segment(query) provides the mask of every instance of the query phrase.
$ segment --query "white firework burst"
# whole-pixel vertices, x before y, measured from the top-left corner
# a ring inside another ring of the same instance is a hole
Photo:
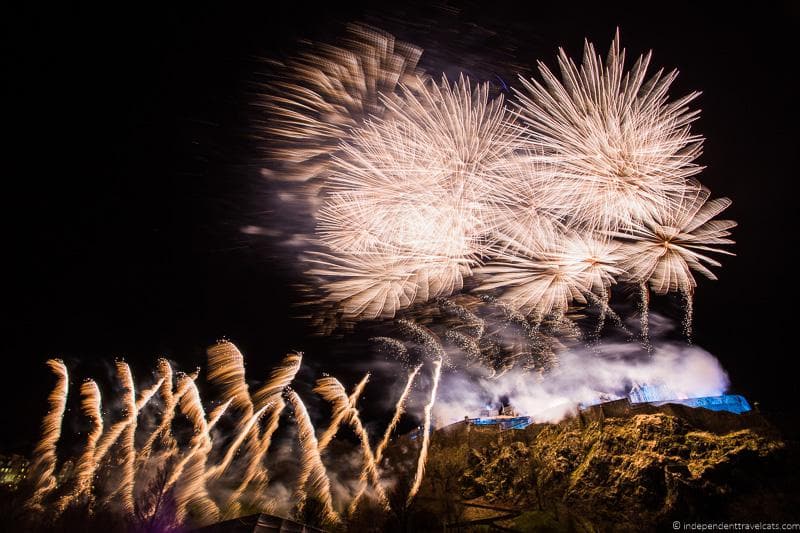
[[[339,261],[329,261],[325,269],[313,269],[317,275],[337,277],[355,267],[360,273],[375,273],[382,283],[392,279],[390,286],[395,287],[399,275],[403,285],[416,282],[417,290],[391,290],[392,294],[415,295],[409,300],[397,298],[400,308],[390,305],[380,312],[380,316],[390,316],[398,309],[434,296],[446,295],[461,288],[463,280],[486,252],[491,234],[491,206],[487,193],[500,175],[495,171],[515,149],[517,136],[509,121],[501,98],[489,99],[488,83],[473,87],[464,76],[452,84],[444,78],[439,86],[430,82],[416,92],[403,86],[401,97],[384,99],[390,118],[371,120],[352,134],[351,141],[343,144],[341,157],[337,157],[326,202],[319,213],[317,233],[321,241]],[[355,276],[371,288],[366,294],[372,293],[371,281],[361,275]],[[341,286],[337,281],[328,291],[334,295]],[[377,290],[376,295],[383,299],[384,292]],[[373,309],[369,304],[358,308]]]
[[[283,180],[305,182],[316,178],[324,179],[328,171],[332,155],[336,154],[340,142],[347,137],[351,129],[359,126],[368,116],[384,114],[385,109],[379,95],[391,94],[400,83],[414,85],[422,74],[416,67],[422,52],[420,48],[396,40],[390,33],[362,24],[350,24],[347,28],[347,36],[339,46],[312,43],[308,51],[283,63],[275,63],[280,69],[280,76],[263,85],[263,96],[254,103],[267,114],[257,125],[257,135],[268,149],[268,157],[277,177]]]
[[[656,219],[629,229],[623,233],[614,233],[616,237],[630,241],[630,251],[627,259],[622,265],[629,280],[638,283],[647,283],[656,294],[666,294],[670,292],[681,292],[690,296],[697,284],[691,271],[699,272],[710,280],[717,280],[716,276],[706,265],[720,267],[720,263],[706,253],[734,254],[718,246],[735,243],[729,238],[731,229],[737,225],[733,220],[711,220],[732,204],[728,197],[708,201],[710,192],[702,187],[692,194],[687,194],[673,210],[659,215]]]
[[[668,90],[677,75],[677,71],[666,73],[661,69],[647,79],[651,53],[639,57],[630,71],[625,72],[625,51],[621,50],[617,31],[604,66],[591,43],[586,42],[582,64],[576,65],[561,48],[558,58],[561,79],[540,61],[539,68],[543,81],[521,79],[525,91],[517,91],[517,115],[527,134],[526,143],[535,155],[531,156],[549,167],[547,208],[574,226],[595,230],[613,230],[636,225],[641,220],[650,220],[670,210],[692,184],[687,179],[703,170],[694,162],[701,152],[702,137],[691,133],[690,126],[700,112],[688,109],[688,104],[699,95],[696,91],[674,101],[669,101]]]

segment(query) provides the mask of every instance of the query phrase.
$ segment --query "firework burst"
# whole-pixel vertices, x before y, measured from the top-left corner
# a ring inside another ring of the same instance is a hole
[[[695,92],[676,100],[669,100],[668,91],[678,72],[660,70],[647,79],[651,53],[638,57],[630,71],[625,71],[625,53],[616,34],[604,66],[592,43],[586,42],[582,64],[576,65],[561,48],[558,58],[561,80],[541,62],[539,68],[543,81],[521,79],[524,91],[517,91],[517,115],[527,134],[525,142],[536,155],[529,156],[548,166],[545,188],[546,208],[562,217],[572,226],[600,230],[634,226],[643,220],[649,220],[671,210],[693,183],[687,179],[703,170],[694,162],[701,152],[702,137],[691,133],[690,126],[700,112],[688,109],[688,104],[700,94]]]

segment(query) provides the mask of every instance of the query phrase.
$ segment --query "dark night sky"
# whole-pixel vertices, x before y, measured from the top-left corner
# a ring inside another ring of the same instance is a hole
[[[245,5],[172,4],[149,8],[137,3],[30,8],[26,13],[4,13],[4,104],[4,282],[0,450],[25,450],[35,437],[51,381],[43,363],[49,356],[63,357],[76,372],[73,383],[101,371],[103,362],[123,355],[140,373],[148,371],[157,356],[166,355],[188,368],[204,363],[205,347],[222,335],[234,340],[246,354],[250,377],[263,375],[288,348],[304,349],[317,369],[328,369],[319,340],[309,340],[305,324],[292,316],[291,266],[239,232],[240,226],[259,222],[262,184],[248,132],[249,103],[260,57],[281,56],[301,37],[333,38],[347,20],[386,20],[384,27],[426,48],[437,59],[435,44],[455,47],[444,30],[428,38],[414,23],[433,16],[465,38],[473,21],[497,32],[496,42],[522,42],[519,60],[543,59],[552,65],[557,45],[578,55],[585,35],[605,51],[618,24],[630,54],[655,49],[655,65],[681,69],[673,95],[700,88],[703,114],[695,129],[707,137],[702,163],[709,165],[701,180],[717,195],[735,200],[728,216],[737,220],[735,258],[725,258],[718,283],[700,282],[696,306],[696,342],[722,359],[737,389],[774,410],[796,385],[796,375],[789,371],[796,353],[796,277],[791,256],[797,242],[795,182],[797,178],[796,88],[798,7],[782,4],[718,8],[660,3],[644,8],[615,4],[588,10],[566,3],[541,9],[538,2],[492,3],[492,11],[467,5],[458,15],[420,5],[383,12],[358,6],[312,8],[308,2],[262,2]]]

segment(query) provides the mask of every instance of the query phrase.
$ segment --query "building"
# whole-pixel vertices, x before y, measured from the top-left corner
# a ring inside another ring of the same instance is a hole
[[[13,489],[16,489],[19,484],[24,480],[28,473],[30,465],[28,459],[20,455],[13,454],[11,455],[0,455],[0,485]]]

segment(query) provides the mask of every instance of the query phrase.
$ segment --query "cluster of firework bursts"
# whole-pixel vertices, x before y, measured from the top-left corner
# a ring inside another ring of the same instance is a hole
[[[384,509],[389,510],[385,486],[391,482],[381,477],[381,460],[402,415],[421,366],[412,368],[395,406],[393,415],[378,444],[373,447],[356,405],[370,377],[367,373],[349,396],[340,382],[329,375],[318,380],[314,391],[333,406],[330,423],[318,437],[303,401],[290,386],[301,366],[302,354],[289,354],[271,374],[267,382],[251,394],[246,381],[242,354],[232,343],[222,341],[208,350],[208,378],[210,385],[220,391],[222,397],[207,414],[196,384],[198,373],[174,373],[170,363],[162,358],[158,363],[156,383],[136,393],[131,370],[125,362],[116,362],[116,377],[122,389],[122,418],[110,424],[104,420],[98,383],[88,379],[80,386],[81,412],[91,423],[80,455],[74,459],[72,470],[57,476],[57,450],[68,398],[69,378],[66,366],[59,360],[47,361],[58,381],[49,398],[49,411],[42,424],[42,438],[36,447],[30,475],[31,495],[25,506],[32,511],[43,511],[46,506],[53,521],[74,506],[95,513],[107,508],[145,524],[158,524],[169,529],[188,523],[202,524],[239,516],[244,508],[267,512],[288,512],[300,517],[309,496],[321,504],[322,522],[334,525],[356,512],[366,494],[374,498]],[[357,487],[342,510],[335,507],[323,453],[344,423],[358,436],[363,460]],[[300,457],[291,500],[279,500],[267,466],[271,444],[285,409],[290,408]],[[425,437],[422,441],[414,481],[405,501],[411,504],[423,479],[432,414],[442,363],[440,358],[432,361],[432,386],[424,413]],[[235,427],[222,435],[213,430],[222,419]],[[175,429],[181,419],[192,427],[183,433]],[[156,418],[156,423],[142,424],[143,414]]]
[[[678,71],[648,73],[651,55],[640,56],[629,70],[617,34],[605,62],[587,41],[582,63],[573,62],[562,49],[558,57],[560,76],[540,62],[540,80],[522,78],[509,103],[488,84],[472,81],[463,75],[454,81],[427,77],[417,66],[422,52],[384,32],[362,25],[351,25],[342,46],[324,46],[282,66],[281,79],[265,86],[263,136],[270,159],[270,176],[291,182],[294,194],[306,198],[315,227],[303,239],[305,270],[323,291],[322,299],[345,321],[395,317],[399,311],[464,290],[496,297],[536,327],[543,319],[590,306],[599,311],[601,325],[610,312],[611,286],[620,283],[640,288],[641,334],[647,346],[647,310],[650,290],[656,294],[679,293],[686,304],[685,334],[691,336],[691,304],[696,282],[693,272],[715,280],[708,266],[720,266],[708,253],[724,253],[734,221],[713,219],[731,203],[727,198],[709,200],[709,191],[697,181],[703,138],[690,130],[699,112],[688,108],[699,92],[672,100],[667,93]]]

